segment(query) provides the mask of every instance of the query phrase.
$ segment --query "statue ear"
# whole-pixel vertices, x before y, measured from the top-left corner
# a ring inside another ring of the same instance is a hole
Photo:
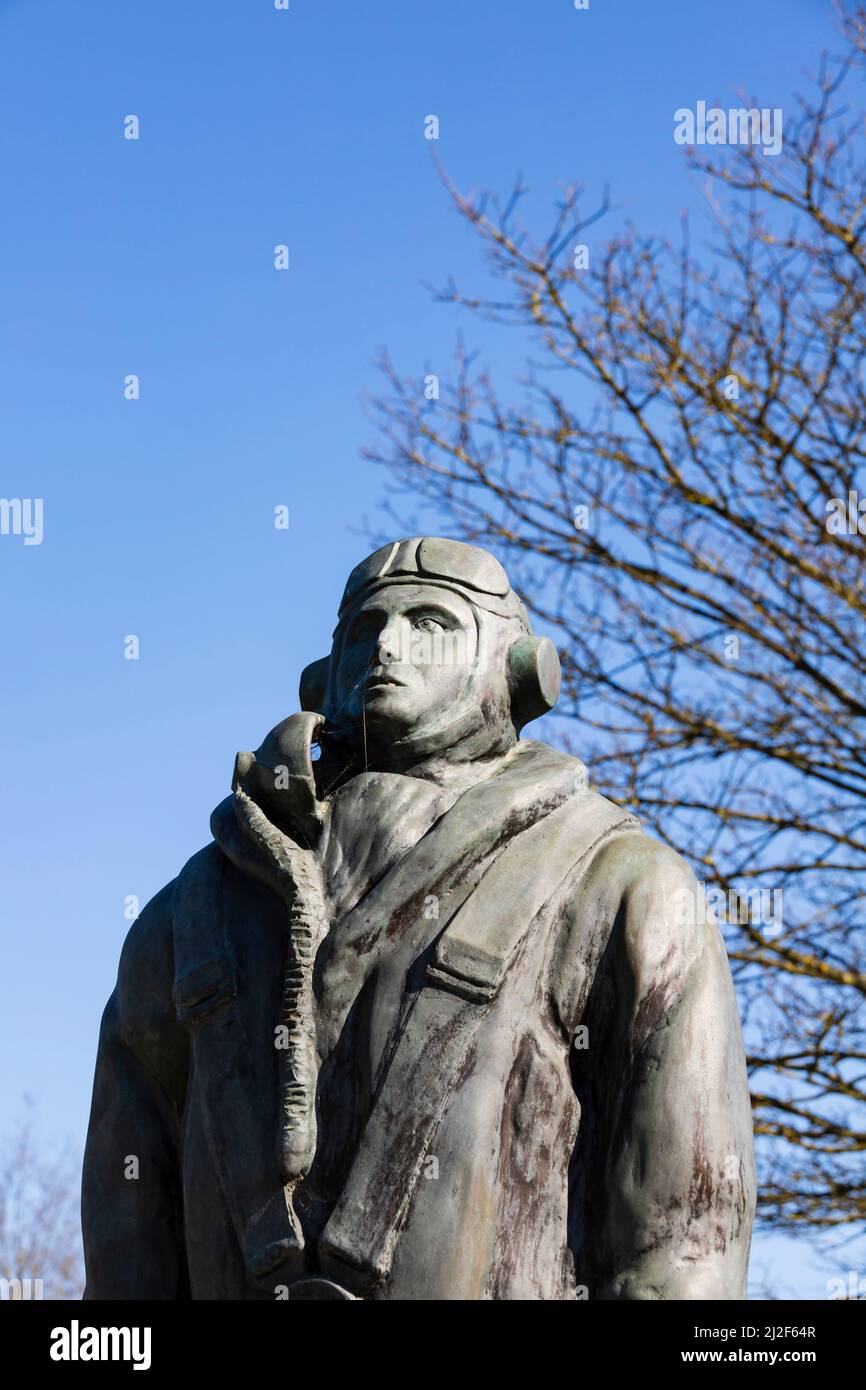
[[[328,689],[330,658],[324,657],[309,664],[302,672],[299,685],[300,710],[319,713],[323,713]]]
[[[515,727],[519,730],[527,723],[552,709],[557,702],[561,685],[561,669],[557,649],[550,638],[527,635],[518,639],[508,650],[508,682],[511,695],[511,714]]]

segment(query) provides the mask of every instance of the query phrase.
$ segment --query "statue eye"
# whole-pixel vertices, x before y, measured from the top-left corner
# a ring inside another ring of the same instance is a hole
[[[353,625],[350,631],[350,642],[355,643],[372,640],[378,635],[378,624],[373,620],[368,618],[360,620]]]
[[[414,620],[414,626],[428,632],[445,629],[445,623],[431,615],[425,615]]]

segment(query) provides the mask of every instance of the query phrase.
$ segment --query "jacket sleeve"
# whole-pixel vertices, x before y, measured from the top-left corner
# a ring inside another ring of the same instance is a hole
[[[171,884],[148,904],[129,932],[121,955],[117,984],[102,1017],[82,1181],[82,1221],[86,1276],[85,1299],[176,1299],[188,1297],[184,1254],[180,1169],[180,1131],[188,1061],[186,1036],[177,1024],[171,1000],[172,964]]]
[[[671,851],[642,835],[627,835],[612,844],[597,873],[612,896],[613,923],[584,1012],[586,1048],[575,1051],[575,1082],[583,1117],[574,1180],[577,1277],[592,1299],[744,1299],[755,1190],[751,1110],[743,1044],[730,970],[722,937],[686,864]]]

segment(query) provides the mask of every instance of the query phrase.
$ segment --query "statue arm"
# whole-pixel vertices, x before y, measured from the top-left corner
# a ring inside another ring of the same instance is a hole
[[[701,908],[695,877],[677,854],[637,833],[612,841],[597,870],[608,885],[614,884],[615,922],[587,1009],[588,1047],[576,1065],[587,1126],[580,1267],[590,1298],[621,1299],[743,1299],[755,1192],[751,1112],[741,1031],[728,960],[719,929]]]
[[[100,1033],[82,1181],[82,1220],[86,1274],[85,1299],[174,1299],[187,1297],[182,1235],[179,1134],[187,1065],[186,1039],[176,1022],[170,996],[172,973],[170,885],[151,901],[131,928],[122,952],[116,987],[104,1011]]]

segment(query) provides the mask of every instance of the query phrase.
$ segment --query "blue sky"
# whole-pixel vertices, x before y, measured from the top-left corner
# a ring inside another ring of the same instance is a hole
[[[25,1092],[34,1096],[46,1135],[83,1142],[99,1015],[113,984],[128,894],[146,901],[208,837],[208,813],[227,791],[234,757],[295,707],[299,670],[326,650],[345,574],[366,551],[365,524],[381,531],[388,478],[359,452],[374,437],[360,400],[377,386],[375,356],[386,345],[404,371],[449,372],[458,320],[433,302],[423,283],[478,279],[475,244],[451,209],[430,160],[433,148],[459,186],[505,190],[522,170],[541,224],[562,183],[581,183],[594,207],[606,182],[618,212],[645,230],[674,233],[683,207],[703,217],[701,196],[673,139],[673,111],[702,99],[726,104],[737,86],[787,110],[823,46],[835,44],[829,7],[818,0],[735,0],[713,7],[688,0],[593,0],[587,13],[562,0],[441,0],[435,5],[294,0],[283,13],[270,0],[63,4],[0,0],[0,161],[4,193],[0,254],[5,350],[0,375],[1,495],[45,499],[43,544],[0,535],[5,675],[0,696],[7,776],[1,809],[3,970],[0,976],[1,1134]],[[823,1296],[826,1273],[800,1244],[759,1240],[754,1263],[793,1296]],[[518,342],[473,339],[501,370],[519,370]],[[290,270],[273,269],[275,244],[289,245]],[[140,375],[140,400],[124,400],[124,377]],[[439,143],[424,140],[424,117],[440,118]],[[124,117],[139,116],[140,140],[123,139]],[[273,528],[275,506],[289,507],[289,530]],[[124,659],[126,635],[139,637],[140,659]]]

